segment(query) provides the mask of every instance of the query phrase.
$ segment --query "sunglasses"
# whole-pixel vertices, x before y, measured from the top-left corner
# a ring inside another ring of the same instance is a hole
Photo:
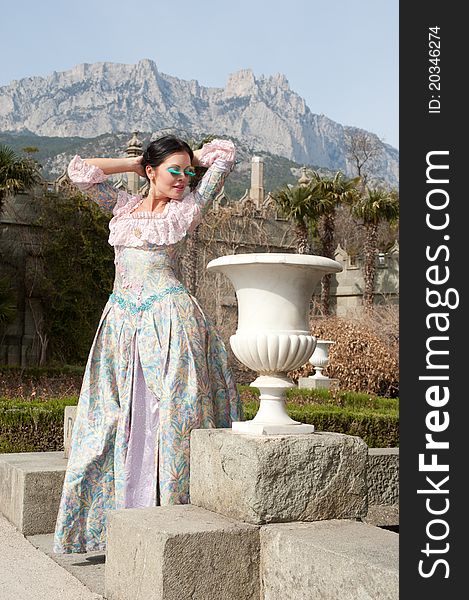
[[[179,176],[183,174],[188,177],[192,177],[196,175],[196,173],[194,169],[190,167],[186,168],[182,173],[179,169],[172,167],[170,167],[166,170],[170,173],[175,176]]]

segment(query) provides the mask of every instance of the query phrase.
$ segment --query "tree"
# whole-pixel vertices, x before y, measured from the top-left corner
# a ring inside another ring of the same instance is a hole
[[[61,188],[60,192],[46,192],[37,204],[38,216],[36,224],[43,228],[38,250],[39,256],[35,296],[41,299],[44,312],[44,327],[41,333],[49,342],[49,358],[60,363],[77,364],[85,363],[103,309],[112,290],[114,274],[114,250],[108,243],[110,215],[83,194],[74,189]]]
[[[200,223],[187,237],[185,244],[185,258],[184,262],[185,270],[185,283],[190,293],[195,296],[198,289],[198,276],[197,269],[199,262],[200,248],[199,239],[199,235]],[[195,190],[206,172],[207,168],[198,165],[195,169],[196,175],[189,182],[189,187],[191,192]],[[199,142],[190,139],[188,143],[193,150],[201,149],[205,143],[211,142],[217,136],[213,135],[208,135]]]
[[[298,186],[287,186],[272,195],[286,217],[294,222],[297,239],[298,253],[310,253],[309,231],[316,231],[318,223],[322,222],[322,231],[321,242],[323,255],[333,259],[334,244],[335,210],[339,203],[351,203],[356,194],[356,187],[360,178],[349,180],[340,170],[332,177],[324,176],[314,170],[308,181],[305,171]],[[324,275],[321,284],[321,305],[323,314],[327,315],[330,311],[329,301],[331,275]]]
[[[1,328],[14,320],[17,311],[16,298],[11,286],[11,281],[5,276],[0,277],[0,326]]]
[[[311,253],[311,248],[309,240],[309,233],[308,229],[312,221],[316,222],[318,217],[317,210],[317,206],[312,202],[313,188],[312,184],[287,186],[273,193],[272,196],[286,218],[293,222],[295,231],[297,248],[298,254],[307,254]]]
[[[0,145],[0,213],[5,199],[8,195],[13,195],[19,192],[24,191],[30,188],[40,180],[40,177],[37,163],[29,158],[24,158],[20,156],[11,148],[4,145]]]
[[[399,214],[399,200],[397,191],[380,188],[371,189],[367,187],[366,192],[359,197],[352,207],[352,215],[356,218],[362,221],[366,232],[364,246],[364,278],[365,284],[363,298],[364,307],[367,311],[373,307],[374,286],[376,271],[376,266],[375,262],[376,258],[378,226],[382,221],[393,222],[397,221]]]
[[[335,216],[337,206],[343,204],[351,205],[357,196],[357,186],[360,182],[360,178],[348,179],[340,170],[332,177],[323,176],[314,170],[312,175],[313,195],[313,201],[316,206],[316,213],[321,216],[322,232],[321,238],[322,248],[322,254],[326,257],[334,259],[334,252]],[[328,315],[330,312],[330,290],[331,274],[325,274],[321,281],[321,307],[323,315]]]
[[[365,131],[357,129],[353,129],[346,132],[345,145],[347,156],[354,166],[357,176],[361,178],[362,187],[362,191],[364,191],[369,179],[370,172],[372,171],[375,161],[381,154],[383,150],[382,145],[379,139]]]

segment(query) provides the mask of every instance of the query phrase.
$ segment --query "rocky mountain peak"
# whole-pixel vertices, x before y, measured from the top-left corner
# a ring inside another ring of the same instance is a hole
[[[251,69],[244,69],[229,75],[228,81],[224,93],[225,98],[250,96],[255,95],[258,90],[256,79]]]
[[[291,89],[284,74],[256,77],[250,68],[231,73],[225,88],[202,87],[196,80],[185,81],[159,71],[154,61],[145,58],[134,64],[118,64],[106,62],[81,64],[63,72],[55,72],[46,77],[33,77],[11,82],[8,86],[0,87],[0,132],[18,132],[28,130],[38,135],[57,137],[77,136],[92,137],[113,132],[154,131],[170,128],[176,129],[188,137],[196,137],[201,133],[232,137],[241,141],[254,150],[270,152],[302,164],[321,166],[350,174],[351,166],[347,160],[344,141],[347,128],[323,115],[314,114],[299,95]],[[382,157],[379,176],[395,186],[398,181],[398,151],[382,143]]]

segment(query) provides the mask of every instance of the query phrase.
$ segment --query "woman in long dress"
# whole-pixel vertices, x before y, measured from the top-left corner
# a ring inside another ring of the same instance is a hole
[[[115,250],[115,279],[113,291],[104,309],[90,352],[80,394],[54,539],[54,551],[58,553],[86,552],[106,549],[106,513],[112,509],[189,503],[189,452],[190,432],[195,428],[226,428],[242,417],[242,408],[232,375],[228,367],[226,350],[220,337],[208,321],[197,302],[176,277],[174,268],[179,244],[202,220],[202,210],[218,193],[234,164],[235,148],[230,140],[214,140],[193,153],[187,143],[173,136],[165,136],[149,144],[142,157],[109,159],[103,158],[83,159],[75,155],[68,167],[69,178],[106,210],[112,210],[109,241]],[[149,179],[149,192],[145,197],[119,192],[106,180],[110,174],[135,172]],[[209,168],[193,193],[184,193],[197,164]]]

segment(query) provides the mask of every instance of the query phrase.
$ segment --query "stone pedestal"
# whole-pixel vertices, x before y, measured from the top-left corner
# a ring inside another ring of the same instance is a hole
[[[260,555],[258,527],[235,522],[220,515],[189,505],[111,511],[109,517],[105,577],[105,597],[109,600],[180,600],[192,598],[203,600],[258,600],[260,596],[259,583],[259,561]]]
[[[336,379],[323,378],[307,377],[300,377],[298,380],[298,385],[299,389],[333,389],[338,387],[338,380]]]
[[[276,522],[311,521],[327,519],[345,519],[362,518],[367,512],[366,470],[368,453],[368,447],[361,438],[342,434],[319,432],[310,435],[268,436],[258,436],[234,434],[229,429],[193,430],[191,437],[191,484],[190,489],[191,503],[201,507],[241,521],[256,524]]]
[[[342,434],[319,432],[309,435],[285,435],[257,436],[233,433],[230,429],[193,430],[191,437],[191,505],[110,511],[105,579],[105,597],[111,600],[177,600],[184,598],[207,600],[325,600],[368,598],[398,599],[398,535],[357,521],[365,517],[367,510],[366,472],[368,461],[368,448],[361,438]]]
[[[69,457],[71,438],[74,423],[76,418],[77,406],[66,406],[64,410],[64,456],[67,460]]]

